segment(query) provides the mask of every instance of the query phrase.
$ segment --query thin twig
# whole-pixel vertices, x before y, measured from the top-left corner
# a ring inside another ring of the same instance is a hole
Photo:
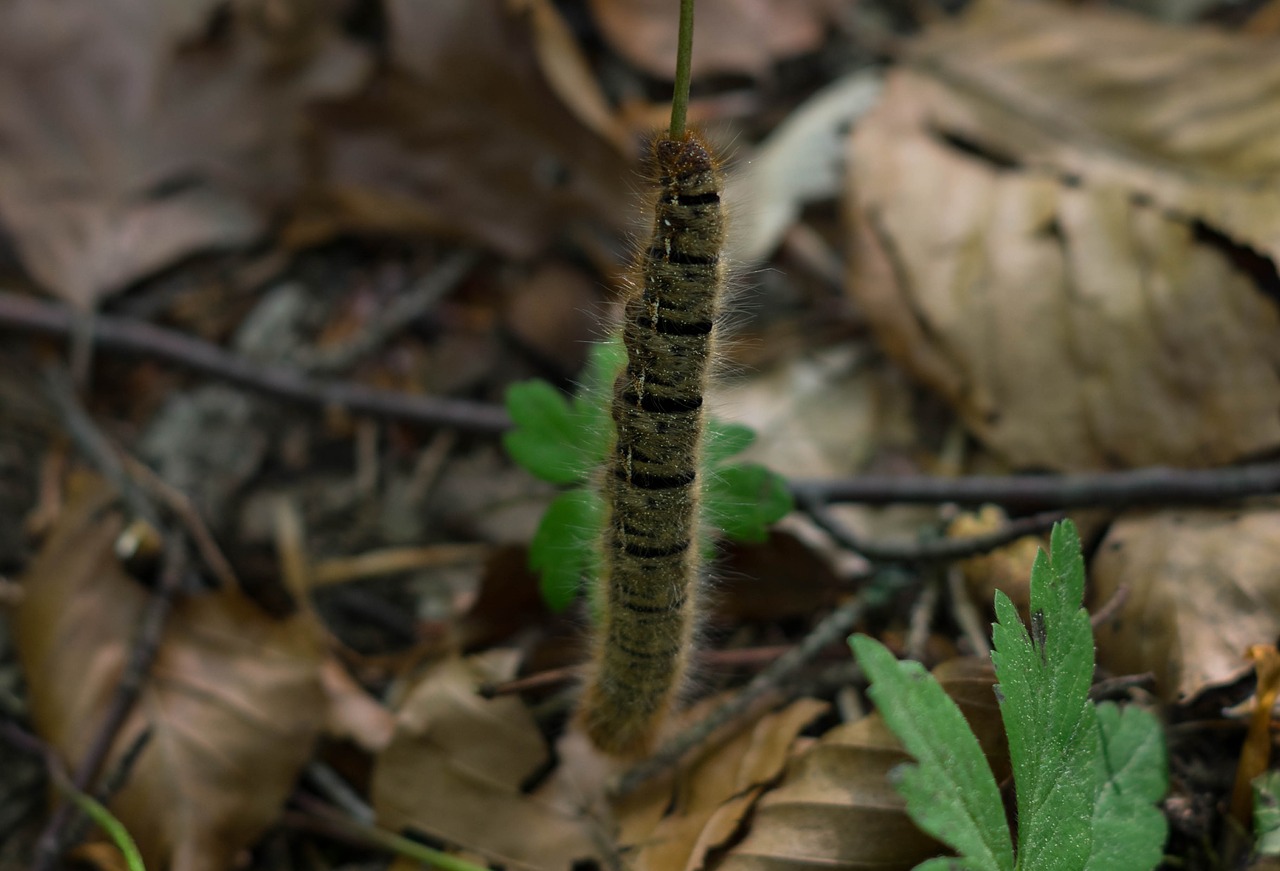
[[[471,432],[498,434],[510,428],[511,423],[503,408],[490,404],[375,389],[347,381],[327,382],[311,379],[297,369],[250,360],[198,339],[131,318],[98,314],[92,323],[96,349],[165,360],[222,380],[292,401],[327,408],[332,407],[434,427],[453,427]],[[76,317],[68,308],[18,294],[0,291],[0,329],[21,329],[65,338],[71,332]]]
[[[355,338],[339,346],[313,351],[302,362],[303,368],[315,375],[338,375],[346,372],[428,312],[457,287],[475,267],[479,260],[478,252],[471,249],[463,249],[452,253],[426,275],[416,281],[409,290],[396,296],[386,309]]]
[[[124,465],[111,442],[97,426],[78,400],[70,378],[60,366],[52,365],[43,370],[46,391],[72,440],[116,491],[134,517],[144,520],[157,530],[161,528],[159,513],[125,469]]]
[[[187,494],[172,485],[143,462],[122,451],[121,456],[126,469],[153,497],[162,501],[184,526],[204,564],[225,589],[235,589],[239,587],[239,582],[234,570],[204,520]]]
[[[1158,467],[1099,473],[1055,475],[936,477],[863,476],[836,480],[794,480],[789,484],[797,502],[823,505],[829,503],[857,503],[873,505],[958,503],[967,506],[994,503],[1016,511],[1042,511],[1072,507],[1211,504],[1252,496],[1280,493],[1280,461],[1198,471]]]
[[[882,563],[913,563],[948,562],[986,553],[1025,536],[1041,533],[1049,529],[1064,516],[1059,512],[1048,512],[1008,521],[998,529],[984,534],[961,538],[895,543],[877,543],[866,541],[857,536],[833,514],[827,505],[816,501],[811,492],[804,492],[797,505],[839,544],[873,562]]]
[[[796,480],[789,484],[797,502],[883,505],[958,503],[964,505],[998,504],[1018,512],[1097,506],[1214,504],[1245,497],[1280,493],[1280,461],[1206,470],[1182,470],[1158,467],[1112,472],[1064,475],[976,476],[954,478],[871,476],[834,480]],[[306,404],[337,407],[416,424],[497,435],[512,427],[509,417],[497,405],[379,390],[348,382],[328,383],[312,380],[295,369],[248,360],[209,343],[135,319],[99,314],[93,322],[95,344],[99,349],[165,360],[248,388]],[[65,307],[18,294],[0,291],[0,330],[21,329],[65,338],[72,329],[74,314]],[[909,559],[926,561],[933,556],[917,555]]]
[[[715,710],[706,718],[674,738],[655,753],[624,774],[612,791],[616,796],[624,795],[676,764],[690,751],[727,725],[740,720],[763,699],[785,685],[790,677],[819,654],[823,649],[848,633],[861,617],[865,607],[864,599],[859,595],[851,598],[816,625],[801,642],[775,660],[752,679],[738,694]]]

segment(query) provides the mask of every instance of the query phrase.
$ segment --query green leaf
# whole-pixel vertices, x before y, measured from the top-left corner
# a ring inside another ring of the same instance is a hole
[[[999,790],[980,747],[961,711],[918,662],[899,662],[884,646],[865,635],[853,636],[850,641],[861,667],[871,681],[869,692],[886,723],[919,764],[897,768],[898,789],[906,799],[909,813],[919,827],[961,853],[962,859],[933,860],[923,867],[941,870],[954,861],[970,871],[1012,871],[1014,865],[1012,847]]]
[[[742,464],[721,467],[708,473],[703,493],[705,519],[729,537],[741,541],[764,542],[768,535],[768,527],[795,508],[784,479],[759,464]]]
[[[1254,797],[1254,825],[1256,840],[1255,850],[1257,854],[1268,856],[1280,855],[1280,771],[1275,770],[1264,773],[1252,781]]]
[[[1163,798],[1168,786],[1166,753],[1161,725],[1150,712],[1136,707],[1121,709],[1112,702],[1097,706],[1098,751],[1096,758],[1096,791],[1092,816],[1093,844],[1086,871],[1149,871],[1161,863],[1167,832],[1167,820],[1155,804]]]
[[[1069,520],[1054,526],[1050,558],[1041,551],[1033,566],[1031,580],[1031,632],[1023,625],[1014,605],[1001,591],[996,594],[997,623],[993,628],[993,658],[999,683],[997,688],[1015,781],[1018,818],[1018,868],[1024,871],[1077,871],[1084,868],[1091,852],[1098,741],[1095,710],[1087,695],[1094,669],[1094,647],[1088,615],[1083,608],[1084,569],[1078,536]]]
[[[588,454],[593,445],[582,418],[561,393],[545,381],[533,380],[511,385],[506,392],[505,405],[516,427],[503,435],[503,444],[510,456],[534,475],[552,483],[564,485],[583,482],[595,464]]]
[[[529,566],[540,574],[540,589],[547,606],[557,613],[571,604],[581,588],[584,577],[594,577],[598,572],[598,542],[605,512],[602,501],[594,491],[579,488],[567,491],[556,497],[545,512],[530,545]]]
[[[705,468],[712,469],[722,464],[729,458],[743,451],[755,441],[756,433],[750,427],[740,424],[723,422],[711,417],[707,422],[702,461]]]

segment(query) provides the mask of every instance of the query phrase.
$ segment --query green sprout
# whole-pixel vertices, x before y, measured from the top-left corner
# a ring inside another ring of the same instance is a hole
[[[884,646],[864,635],[849,640],[870,684],[869,693],[887,724],[917,761],[895,770],[896,784],[916,825],[956,851],[958,856],[932,859],[917,866],[917,871],[1149,871],[1160,863],[1168,825],[1157,805],[1168,788],[1167,761],[1161,725],[1148,710],[1092,702],[1088,695],[1094,672],[1094,645],[1088,614],[1083,608],[1084,566],[1075,526],[1067,520],[1054,526],[1050,556],[1039,553],[1031,574],[1031,631],[1024,625],[1008,597],[997,591],[993,658],[999,683],[996,689],[1012,762],[1018,822],[1016,855],[998,786],[975,737],[958,708],[918,662],[899,662]]]

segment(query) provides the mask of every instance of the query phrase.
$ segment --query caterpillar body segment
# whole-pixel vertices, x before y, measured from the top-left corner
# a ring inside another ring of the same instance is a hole
[[[693,632],[700,565],[698,538],[700,448],[704,429],[702,405],[723,289],[724,220],[721,203],[722,179],[709,147],[694,134],[678,139],[658,138],[651,149],[659,187],[652,238],[638,260],[639,288],[627,302],[623,337],[628,363],[615,384],[611,410],[617,437],[604,474],[603,492],[609,515],[602,544],[601,625],[596,644],[594,670],[583,701],[581,718],[592,741],[605,752],[629,756],[646,752],[680,685],[685,671]]]

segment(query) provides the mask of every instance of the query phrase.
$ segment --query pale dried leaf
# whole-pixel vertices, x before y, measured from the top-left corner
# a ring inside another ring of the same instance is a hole
[[[855,253],[851,284],[887,351],[956,406],[970,430],[1015,466],[1060,469],[1156,464],[1191,465],[1227,462],[1280,445],[1280,355],[1276,265],[1265,257],[1280,254],[1280,208],[1276,210],[1280,72],[1273,49],[1235,37],[1163,28],[1114,13],[1017,2],[933,33],[916,48],[915,66],[891,74],[884,97],[851,138],[850,217]]]
[[[509,0],[511,6],[522,9],[529,17],[537,59],[548,83],[566,105],[585,125],[624,153],[630,150],[629,133],[619,116],[613,111],[596,75],[567,23],[550,0]]]
[[[905,803],[888,780],[889,771],[910,759],[876,713],[854,722],[833,728],[792,764],[782,783],[759,798],[748,834],[715,868],[719,871],[801,871],[805,869],[846,869],[856,871],[904,871],[941,852],[941,846],[917,830],[905,811]],[[946,662],[933,673],[963,711],[1000,779],[1008,774],[1007,750],[994,692],[994,674],[989,664],[973,658]]]
[[[514,673],[515,653],[499,650],[464,660],[452,658],[431,669],[413,686],[397,713],[396,731],[388,747],[376,758],[370,796],[381,824],[394,830],[411,827],[514,868],[568,869],[574,861],[597,858],[599,851],[591,822],[580,808],[551,796],[525,794],[520,787],[548,761],[547,748],[530,713],[517,697],[481,698],[477,686],[509,679]]]
[[[0,6],[0,214],[26,267],[52,292],[86,309],[97,299],[196,250],[247,244],[259,234],[268,216],[262,208],[293,192],[300,180],[299,127],[309,102],[353,90],[368,67],[363,53],[340,39],[332,25],[287,3],[306,39],[302,48],[266,30],[252,16],[256,3],[225,5],[208,0],[179,4],[150,0],[75,0],[54,5],[35,0],[19,0]],[[230,16],[220,39],[203,33],[220,9]]]
[[[140,700],[122,729],[113,752],[118,753],[148,727],[153,735],[110,807],[134,836],[150,867],[168,866],[178,871],[223,870],[274,821],[311,751],[323,717],[323,694],[317,675],[321,652],[315,627],[300,618],[278,621],[268,617],[236,590],[222,590],[176,601]],[[15,618],[17,646],[30,689],[32,718],[38,732],[74,764],[85,752],[119,683],[149,593],[116,562],[112,545],[123,524],[110,492],[95,480],[74,500],[23,577],[26,597]]]
[[[1129,591],[1121,609],[1095,631],[1100,663],[1116,674],[1154,673],[1159,694],[1168,699],[1190,699],[1208,688],[1236,680],[1252,667],[1244,655],[1250,645],[1273,641],[1280,632],[1280,510],[1268,506],[1247,509],[1170,511],[1121,518],[1111,528],[1095,556],[1090,572],[1094,603],[1107,602],[1122,585]]]
[[[736,832],[744,815],[749,812],[763,785],[780,774],[799,731],[828,708],[826,703],[811,699],[801,699],[779,712],[768,715],[715,750],[678,778],[680,786],[673,799],[668,780],[666,791],[655,791],[659,809],[671,811],[647,826],[622,816],[621,822],[626,833],[620,845],[635,850],[628,857],[628,866],[636,871],[669,871],[674,868],[695,871],[703,867],[707,851],[722,844]],[[642,815],[653,818],[646,807]]]
[[[875,105],[881,90],[881,75],[862,69],[844,77],[813,95],[770,134],[750,159],[736,163],[726,183],[725,201],[733,217],[733,230],[728,240],[734,259],[748,264],[759,262],[769,256],[809,202],[835,198],[839,193],[844,162],[844,140],[851,125]]]

